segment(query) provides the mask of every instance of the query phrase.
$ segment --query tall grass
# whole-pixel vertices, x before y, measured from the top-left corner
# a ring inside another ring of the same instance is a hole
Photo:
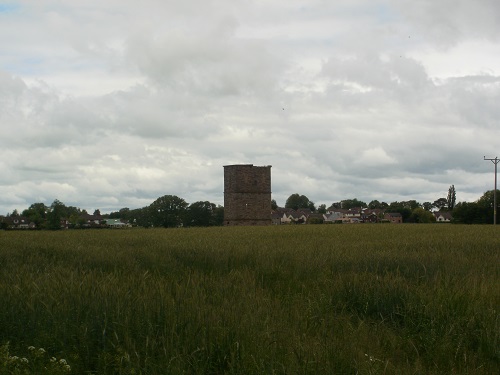
[[[487,374],[496,373],[500,365],[500,321],[499,232],[492,226],[396,225],[324,225],[315,226],[98,231],[32,232],[0,232],[0,345],[9,343],[10,352],[23,357],[30,346],[41,347],[68,361],[74,373],[107,374]]]

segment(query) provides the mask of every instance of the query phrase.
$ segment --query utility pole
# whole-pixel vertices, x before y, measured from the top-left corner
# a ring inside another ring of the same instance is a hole
[[[500,160],[498,157],[493,158],[495,159],[490,158],[486,158],[484,155],[484,160],[488,160],[493,162],[495,166],[494,189],[494,205],[493,209],[494,215],[494,225],[496,225],[497,209],[496,197],[497,185],[497,165]]]

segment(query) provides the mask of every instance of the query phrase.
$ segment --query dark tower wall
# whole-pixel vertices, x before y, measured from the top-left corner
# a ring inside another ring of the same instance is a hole
[[[245,165],[232,165],[224,166],[224,225],[228,226],[241,225],[271,225],[271,166],[254,166],[250,164]]]

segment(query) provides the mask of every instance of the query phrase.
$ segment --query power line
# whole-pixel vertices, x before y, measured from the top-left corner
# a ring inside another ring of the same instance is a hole
[[[493,162],[495,166],[494,169],[495,169],[494,186],[494,205],[493,209],[494,219],[494,225],[496,225],[497,209],[496,197],[497,185],[497,165],[500,160],[498,157],[493,158],[495,159],[490,158],[486,158],[484,155],[484,160],[488,160]]]

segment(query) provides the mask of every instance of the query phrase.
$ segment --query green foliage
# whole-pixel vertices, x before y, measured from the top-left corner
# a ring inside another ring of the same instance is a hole
[[[130,211],[128,215],[130,223],[131,222],[135,227],[135,225],[147,228],[151,227],[153,224],[147,207],[144,208],[136,209]]]
[[[8,224],[4,219],[0,217],[0,230],[4,230],[8,228]]]
[[[217,205],[215,212],[215,225],[220,226],[224,225],[223,224],[224,218],[224,207],[220,205]]]
[[[403,202],[399,202],[395,201],[395,202],[390,203],[389,207],[386,210],[386,212],[396,213],[400,213],[402,216],[403,222],[407,222],[411,215],[412,211],[419,206],[412,203],[416,201]]]
[[[430,202],[425,202],[422,204],[422,208],[423,208],[428,211],[431,211],[433,207],[433,204]]]
[[[65,217],[66,212],[66,208],[63,203],[56,199],[51,205],[48,211],[47,216],[47,228],[53,230],[57,230],[61,229],[61,219]]]
[[[289,226],[131,230],[127,231],[67,231],[5,232],[0,235],[0,302],[0,344],[10,343],[7,351],[28,359],[27,344],[45,348],[53,357],[66,358],[75,374],[263,374],[492,374],[497,372],[500,361],[498,319],[498,233],[493,226],[395,225],[313,225],[308,226]]]
[[[415,208],[412,212],[408,220],[409,222],[416,223],[432,223],[436,222],[436,219],[433,213],[425,210],[424,208]]]
[[[472,224],[493,224],[494,204],[494,190],[491,190],[484,193],[482,197],[476,202],[461,202],[456,205],[453,211],[453,219],[455,223]],[[497,189],[497,222],[499,222],[500,217],[500,213],[498,209],[500,198],[500,191]]]
[[[14,217],[18,217],[20,216],[18,210],[16,209],[14,209],[12,213],[9,215],[6,216]]]
[[[35,223],[36,227],[39,228],[43,227],[45,223],[49,209],[44,203],[32,203],[30,207],[22,212],[22,216],[27,217],[31,222]]]
[[[446,198],[442,197],[433,202],[433,207],[437,208],[439,211],[444,210],[446,209],[448,205],[448,201]]]
[[[195,202],[189,205],[186,212],[184,226],[204,226],[206,227],[211,226],[220,225],[217,214],[217,206],[214,204],[207,201],[198,201],[200,202]]]
[[[165,195],[154,201],[148,208],[148,213],[151,218],[152,225],[156,227],[178,227],[182,226],[186,211],[188,205],[184,199],[171,195]]]
[[[492,222],[492,218],[490,219],[488,214],[488,210],[481,206],[476,202],[459,202],[455,207],[453,211],[453,223],[470,224],[482,224]]]
[[[271,202],[271,209],[274,210],[278,208],[278,205],[275,199],[272,199]]]
[[[373,209],[384,209],[388,207],[389,205],[385,202],[381,202],[377,200],[373,200],[368,204],[368,208]]]
[[[456,191],[454,185],[451,185],[448,192],[447,199],[447,206],[448,210],[453,210],[454,206],[455,208],[456,198]]]
[[[313,217],[309,219],[308,219],[307,223],[310,224],[323,224],[324,222],[325,221],[321,218],[317,217]]]
[[[290,195],[285,204],[285,208],[290,208],[295,210],[302,209],[309,209],[314,212],[315,208],[314,203],[307,198],[308,197],[304,195],[300,195],[297,193]]]
[[[363,207],[367,207],[367,205],[366,203],[355,198],[354,199],[350,199],[342,200],[341,203],[341,208],[343,209],[347,209]]]
[[[491,190],[486,192],[481,196],[477,202],[480,206],[486,208],[491,208],[491,210],[494,206],[494,196],[495,190]],[[497,205],[500,205],[500,190],[496,190],[497,201]]]

